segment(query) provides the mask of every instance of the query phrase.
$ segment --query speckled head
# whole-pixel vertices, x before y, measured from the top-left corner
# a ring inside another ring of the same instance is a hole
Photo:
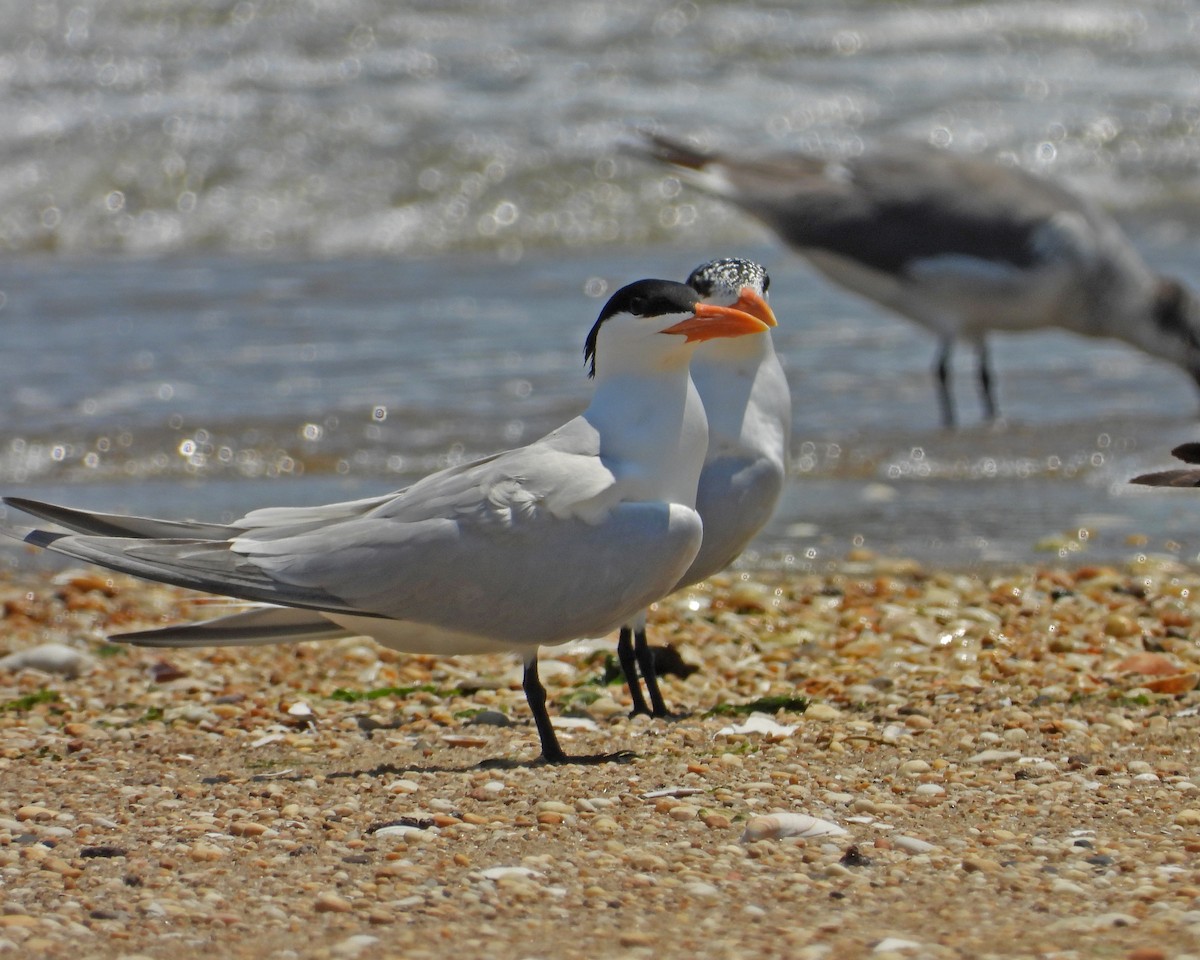
[[[708,303],[733,306],[752,314],[772,328],[778,324],[765,298],[770,284],[769,275],[762,265],[744,258],[731,257],[715,259],[699,266],[692,271],[686,282]]]
[[[749,286],[762,296],[768,292],[770,279],[764,267],[756,262],[741,258],[731,257],[715,259],[699,266],[692,271],[685,282],[707,300],[718,301],[727,297],[731,303],[738,298],[743,287]]]

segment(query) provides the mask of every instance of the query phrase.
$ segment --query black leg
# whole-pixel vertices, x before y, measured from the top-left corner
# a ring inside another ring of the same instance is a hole
[[[938,387],[938,392],[943,424],[945,428],[952,429],[955,425],[955,415],[952,394],[951,396],[950,366],[954,343],[953,337],[943,337],[940,342],[940,347],[934,368]]]
[[[989,350],[985,339],[981,339],[978,348],[978,357],[979,365],[978,370],[979,386],[984,409],[985,420],[992,421],[996,419],[998,412],[995,400]]]
[[[535,723],[540,740],[543,759],[549,763],[566,763],[568,759],[558,742],[546,706],[546,692],[538,674],[538,664],[536,655],[526,661],[523,678],[523,689]]]
[[[644,626],[636,631],[636,654],[652,705],[651,715],[655,717],[667,717],[671,716],[660,691],[657,680],[657,671],[652,650],[649,645]]]
[[[536,725],[541,745],[541,761],[548,764],[565,764],[569,763],[594,764],[609,762],[630,762],[635,756],[630,750],[607,754],[580,756],[569,756],[562,750],[552,726],[546,704],[546,692],[538,674],[537,658],[535,656],[526,661],[523,678],[523,688]]]
[[[637,663],[633,641],[633,630],[628,626],[622,626],[620,633],[617,648],[618,659],[630,694],[633,707],[630,715],[634,716],[642,714],[650,715],[651,711],[643,695],[639,681]]]

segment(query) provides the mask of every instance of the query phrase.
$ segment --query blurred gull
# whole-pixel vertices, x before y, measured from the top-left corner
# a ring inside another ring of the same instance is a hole
[[[940,341],[935,368],[943,424],[954,426],[955,413],[950,386],[950,361],[955,341],[966,340],[977,348],[979,387],[987,419],[998,414],[985,336],[992,331],[1024,331],[1053,326],[1089,336],[1117,338],[1184,368],[1200,385],[1200,304],[1179,282],[1152,272],[1114,221],[1088,201],[1058,185],[1021,169],[918,144],[897,144],[859,156],[829,160],[798,153],[744,156],[703,150],[648,131],[633,150],[671,167],[680,179],[757,217],[831,280],[905,316],[930,330]]]

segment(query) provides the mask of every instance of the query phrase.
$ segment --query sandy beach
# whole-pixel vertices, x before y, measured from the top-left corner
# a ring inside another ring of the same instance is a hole
[[[0,585],[6,655],[62,643],[49,672],[5,660],[0,683],[0,950],[16,956],[169,957],[185,952],[237,958],[470,957],[508,958],[679,957],[1182,958],[1200,953],[1200,796],[1195,778],[1199,665],[1193,609],[1200,573],[1169,557],[1134,557],[1124,566],[1028,567],[980,575],[953,574],[863,553],[823,569],[733,573],[657,605],[651,629],[697,671],[664,680],[679,720],[628,719],[624,688],[603,682],[610,652],[599,646],[544,651],[544,675],[571,752],[634,751],[630,762],[553,768],[528,764],[537,748],[512,659],[402,657],[363,641],[194,652],[140,650],[104,643],[105,633],[213,613],[212,601],[87,570],[11,576]]]

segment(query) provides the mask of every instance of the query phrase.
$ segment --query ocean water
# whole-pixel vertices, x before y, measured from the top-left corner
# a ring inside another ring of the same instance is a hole
[[[795,406],[792,476],[783,504],[747,562],[817,565],[863,548],[960,568],[1037,559],[1108,563],[1146,550],[1197,560],[1200,494],[1130,488],[1130,475],[1169,463],[1170,446],[1197,437],[1200,398],[1184,373],[1123,346],[1048,332],[994,340],[1003,423],[979,425],[970,355],[958,358],[960,431],[940,430],[930,373],[935,345],[927,334],[826,283],[752,222],[621,151],[619,144],[647,125],[723,146],[841,150],[899,135],[1016,162],[1067,182],[1110,208],[1155,267],[1200,286],[1200,3],[644,3],[618,2],[300,3],[111,1],[12,5],[0,37],[0,403],[0,486],[6,492],[102,508],[216,519],[269,503],[303,503],[386,491],[446,464],[536,438],[587,403],[581,341],[608,292],[641,275],[680,277],[712,255],[749,254],[767,264]]]

